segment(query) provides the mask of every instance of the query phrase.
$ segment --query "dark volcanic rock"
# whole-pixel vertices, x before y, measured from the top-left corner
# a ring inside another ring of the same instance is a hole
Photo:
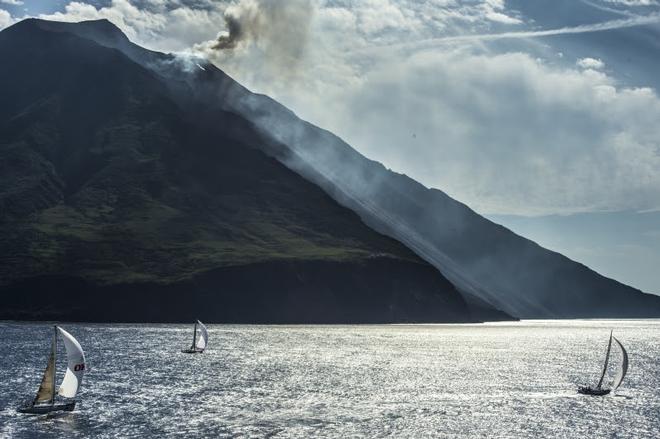
[[[70,24],[26,20],[0,32],[0,81],[3,96],[0,107],[0,318],[118,321],[187,321],[197,317],[212,322],[429,322],[474,320],[462,296],[438,271],[400,243],[367,227],[355,213],[339,204],[324,191],[264,152],[286,151],[287,147],[258,131],[250,120],[222,106],[208,105],[182,92],[188,86],[166,67],[171,57],[134,47],[114,26],[105,21]]]
[[[361,261],[299,260],[278,260],[213,269],[190,278],[165,283],[143,282],[101,285],[81,278],[58,276],[36,276],[13,284],[2,292],[5,297],[0,317],[25,320],[58,320],[114,322],[174,322],[200,319],[205,321],[235,323],[356,323],[423,322],[465,322],[465,305],[447,293],[454,287],[440,276],[429,276],[427,267],[421,264],[386,258],[373,258]]]

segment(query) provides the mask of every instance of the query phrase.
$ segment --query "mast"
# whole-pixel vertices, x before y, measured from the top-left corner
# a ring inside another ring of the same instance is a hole
[[[196,345],[196,332],[197,324],[195,321],[194,325],[193,338],[192,347],[190,348],[194,350]]]
[[[51,406],[53,406],[55,401],[56,375],[56,369],[57,347],[57,326],[54,326],[53,341],[53,357],[54,369],[52,383],[52,387]]]
[[[601,377],[597,386],[598,389],[600,389],[606,373],[611,349],[612,341],[612,335],[613,331],[611,331],[610,337],[608,345],[607,351],[603,368],[603,371]]]

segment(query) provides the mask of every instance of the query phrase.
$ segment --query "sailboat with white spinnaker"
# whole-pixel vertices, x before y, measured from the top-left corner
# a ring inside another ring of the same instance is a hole
[[[56,411],[73,411],[76,404],[75,398],[80,388],[86,368],[85,357],[81,345],[71,334],[55,325],[54,329],[49,360],[36,396],[33,401],[18,409],[20,413],[44,414]],[[63,339],[67,356],[67,368],[60,386],[56,389],[57,344],[59,334]]]

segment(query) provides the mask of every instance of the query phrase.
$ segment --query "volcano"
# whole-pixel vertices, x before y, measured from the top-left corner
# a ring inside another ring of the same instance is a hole
[[[4,91],[0,107],[0,318],[117,321],[191,321],[259,323],[462,322],[512,318],[641,317],[660,316],[660,298],[618,283],[489,221],[437,189],[430,189],[365,157],[331,133],[307,123],[269,97],[252,93],[210,63],[147,50],[132,43],[117,27],[105,20],[66,24],[28,18],[0,32],[0,79]]]
[[[285,147],[267,138],[243,115],[204,104],[181,93],[187,85],[171,76],[177,69],[171,57],[134,46],[112,23],[102,21],[68,24],[28,19],[0,32],[0,79],[3,89],[0,105],[0,317],[7,319],[45,319],[99,321],[188,321],[196,317],[208,322],[292,323],[476,321],[461,294],[440,272],[396,240],[371,229],[354,212],[336,202],[328,194],[262,150]]]

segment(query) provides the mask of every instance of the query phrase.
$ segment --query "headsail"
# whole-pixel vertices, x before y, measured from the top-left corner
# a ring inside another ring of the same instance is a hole
[[[611,351],[612,339],[613,337],[611,332],[609,341],[606,355],[602,373],[601,377],[597,386],[598,389],[600,389],[602,385],[605,375],[607,371],[610,353]]]
[[[619,346],[622,352],[621,364],[615,377],[613,384],[613,390],[616,390],[621,384],[626,375],[628,368],[628,356],[627,352],[622,344],[619,340],[614,337],[614,339]]]
[[[71,334],[59,327],[57,328],[63,339],[67,354],[67,370],[59,388],[59,395],[68,398],[74,398],[81,384],[83,376],[86,366],[84,353],[79,343]]]
[[[55,387],[56,367],[55,369],[57,344],[56,332],[53,337],[50,356],[49,357],[48,364],[43,376],[42,381],[35,398],[34,403],[41,403],[48,402],[52,403],[54,399]]]
[[[198,326],[199,324],[200,332],[200,337],[197,339],[195,347],[198,349],[203,350],[206,348],[208,341],[208,334],[206,326],[201,322],[198,319],[197,324]]]

